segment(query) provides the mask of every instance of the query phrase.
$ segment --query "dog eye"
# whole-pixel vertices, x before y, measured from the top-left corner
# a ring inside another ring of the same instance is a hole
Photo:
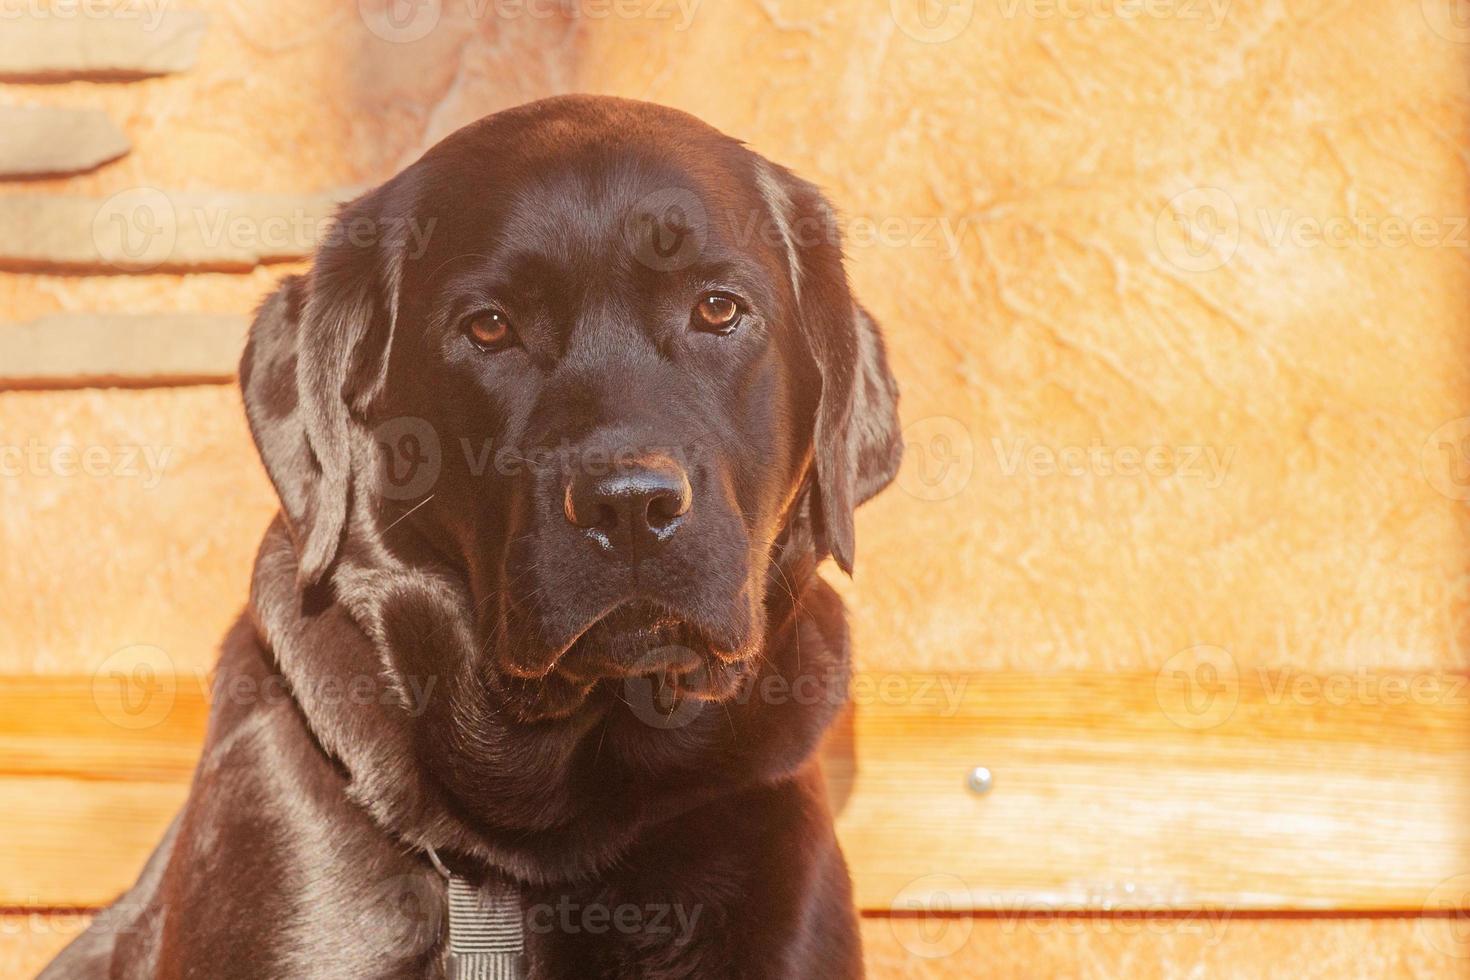
[[[499,350],[511,345],[515,340],[515,333],[506,315],[498,310],[486,310],[470,315],[464,322],[464,331],[471,341],[484,350]]]
[[[721,293],[709,293],[702,297],[696,305],[693,318],[693,327],[706,332],[728,333],[737,326],[743,314],[740,303],[731,296]]]

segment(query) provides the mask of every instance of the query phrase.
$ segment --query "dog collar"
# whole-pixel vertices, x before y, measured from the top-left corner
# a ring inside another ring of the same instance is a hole
[[[433,865],[447,879],[447,900],[449,927],[449,950],[447,980],[523,980],[528,975],[523,921],[518,890],[510,883],[496,878],[488,878],[479,886],[452,872],[442,862],[431,846],[426,850]]]

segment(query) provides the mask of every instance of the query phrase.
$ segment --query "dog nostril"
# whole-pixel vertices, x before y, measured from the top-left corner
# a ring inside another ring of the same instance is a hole
[[[663,530],[683,516],[689,509],[689,499],[677,492],[670,490],[656,493],[649,501],[646,514],[648,526],[656,530]]]

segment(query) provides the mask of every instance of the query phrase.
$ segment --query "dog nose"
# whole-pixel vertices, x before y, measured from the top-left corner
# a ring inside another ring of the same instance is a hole
[[[653,546],[668,540],[680,527],[692,504],[692,490],[685,470],[671,459],[661,456],[641,459],[637,465],[609,474],[595,475],[578,473],[567,483],[564,501],[564,514],[571,524],[587,532],[604,547],[617,551]]]

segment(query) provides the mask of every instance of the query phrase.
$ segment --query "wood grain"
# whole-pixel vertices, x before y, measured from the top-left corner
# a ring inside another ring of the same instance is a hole
[[[1355,675],[1343,678],[1213,672],[1209,699],[1189,669],[1151,674],[862,674],[852,688],[856,709],[830,740],[827,768],[861,907],[872,910],[1014,912],[1069,915],[1092,911],[1145,915],[1188,910],[1404,910],[1470,907],[1458,876],[1470,873],[1470,714],[1461,675]],[[0,873],[0,905],[94,905],[107,901],[129,882],[180,802],[207,712],[199,679],[114,671],[105,678],[16,678],[0,681],[0,835],[14,845]],[[982,797],[966,789],[966,774],[977,764],[992,769],[995,787]]]
[[[951,978],[1011,980],[1016,977],[1127,978],[1131,980],[1195,980],[1202,977],[1303,978],[1462,978],[1470,975],[1470,961],[1445,945],[1442,923],[1414,918],[1244,918],[1230,920],[1219,930],[1197,928],[1168,919],[1060,919],[1042,917],[1008,921],[986,918],[949,920],[946,930],[929,932],[930,940],[915,936],[904,921],[870,917],[861,923],[869,980],[939,980]],[[0,977],[33,977],[89,921],[86,912],[64,910],[0,915]]]

